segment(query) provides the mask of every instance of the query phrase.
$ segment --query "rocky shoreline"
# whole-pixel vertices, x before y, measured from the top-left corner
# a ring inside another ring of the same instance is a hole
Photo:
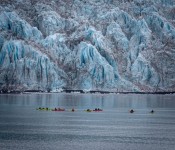
[[[38,90],[33,90],[17,91],[0,91],[0,95],[3,94],[23,94],[36,93],[40,94],[38,93],[74,93],[87,94],[85,93],[94,94],[98,94],[96,93],[101,94],[162,94],[160,95],[169,94],[175,94],[175,91],[171,91],[171,92],[166,91],[150,92],[120,92],[108,91],[92,90],[88,91],[80,90],[72,90],[66,89],[61,91],[57,92],[59,91],[53,91],[55,92],[49,91],[50,92],[46,91]]]

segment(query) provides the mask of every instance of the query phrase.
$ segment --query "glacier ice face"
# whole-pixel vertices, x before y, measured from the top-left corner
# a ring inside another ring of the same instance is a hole
[[[26,39],[26,40],[30,39],[37,40],[42,39],[42,33],[35,27],[33,27],[25,21],[19,18],[19,16],[14,12],[2,12],[0,15],[0,29],[3,30],[8,30],[12,31],[14,35],[20,38]]]
[[[120,91],[153,91],[174,90],[175,84],[175,70],[174,66],[175,46],[175,24],[173,18],[169,16],[173,10],[175,5],[173,0],[155,0],[153,1],[149,0],[145,1],[139,0],[122,0],[118,1],[108,0],[100,0],[82,1],[78,0],[70,1],[53,1],[45,0],[41,1],[37,0],[28,1],[24,0],[4,2],[0,3],[0,89],[18,89],[22,90],[29,89],[54,91],[61,88],[76,89],[92,89]]]
[[[130,50],[129,49],[129,41],[126,36],[123,32],[119,24],[115,22],[112,22],[107,28],[106,35],[114,41],[115,43],[116,48],[122,49],[126,51]]]
[[[79,61],[80,65],[79,63],[80,68],[87,66],[88,71],[86,72],[89,72],[91,77],[99,83],[105,82],[105,84],[109,83],[113,83],[115,79],[114,70],[114,68],[108,63],[104,57],[102,57],[95,47],[90,44],[84,43],[86,42],[81,42],[78,47],[79,51],[78,50]]]
[[[89,27],[85,32],[85,39],[89,41],[97,48],[99,52],[107,61],[114,69],[116,78],[118,75],[118,70],[116,62],[110,47],[108,43],[105,42],[105,38],[102,34],[101,32],[97,31],[93,28]]]
[[[65,43],[66,41],[66,37],[62,34],[58,34],[60,33],[52,35],[51,35],[40,41],[41,45],[46,49],[44,50],[50,50],[47,52],[49,52],[51,56],[53,56],[56,60],[56,58],[59,59],[63,59],[70,53],[71,53],[70,49],[68,49]]]
[[[170,24],[165,18],[159,16],[159,14],[155,13],[154,13],[150,16],[146,17],[146,20],[148,24],[154,33],[159,37],[160,37],[161,40],[164,41],[164,38],[168,37],[173,38],[175,39],[175,27]]]
[[[48,57],[44,55],[38,50],[28,45],[22,41],[18,40],[12,40],[14,41],[5,42],[2,48],[0,55],[0,66],[2,70],[1,75],[0,73],[1,85],[4,86],[8,86],[9,88],[14,87],[18,88],[20,87],[28,89],[43,90],[47,89],[46,88],[51,90],[58,87],[64,86],[65,82],[63,77],[65,73],[60,69],[55,66],[53,62],[50,61]],[[22,84],[25,83],[25,86]]]
[[[39,6],[39,3],[36,7],[37,12],[38,14],[37,18],[37,22],[39,30],[43,33],[43,35],[47,36],[52,35],[56,33],[63,32],[69,32],[73,30],[79,25],[78,22],[70,18],[67,19],[62,17],[57,13],[51,9],[48,5],[40,4]]]
[[[146,59],[140,54],[139,55],[136,60],[132,66],[131,70],[132,74],[135,79],[136,82],[140,81],[144,83],[142,84],[149,83],[152,87],[153,85],[153,87],[157,85],[159,81],[159,77],[155,70],[154,69]]]
[[[39,15],[37,20],[39,28],[39,30],[41,30],[44,35],[47,36],[53,34],[57,32],[59,32],[65,28],[65,23],[64,19],[61,18],[56,12],[52,11],[47,11],[43,12]]]
[[[0,35],[0,50],[2,48],[4,41],[4,39],[2,35]]]
[[[135,31],[136,30],[134,35],[132,36],[130,40],[129,47],[131,51],[130,52],[131,60],[133,63],[138,56],[140,51],[144,50],[149,43],[149,41],[151,37],[151,32],[148,27],[144,19],[141,20],[140,19],[137,23],[135,29],[136,27]]]

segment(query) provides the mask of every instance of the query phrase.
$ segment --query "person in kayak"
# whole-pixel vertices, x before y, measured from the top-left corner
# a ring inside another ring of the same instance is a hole
[[[65,109],[63,108],[58,108],[57,111],[65,111]]]
[[[99,112],[97,111],[102,111],[102,109],[98,108],[96,108],[92,111]]]
[[[74,112],[75,110],[73,107],[71,111]]]
[[[153,111],[152,109],[150,113],[154,113],[154,109]]]
[[[88,112],[91,112],[91,110],[89,109],[85,110]]]
[[[132,109],[131,108],[130,113],[134,113],[134,110]]]

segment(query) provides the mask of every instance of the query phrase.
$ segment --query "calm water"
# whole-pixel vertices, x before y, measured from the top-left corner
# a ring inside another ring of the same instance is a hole
[[[175,150],[175,95],[122,95],[110,94],[106,95],[86,94],[25,94],[23,95],[0,95],[0,150],[48,150],[52,149],[57,150],[117,150]],[[67,112],[37,111],[36,107],[48,107],[52,108],[57,107],[62,107],[66,108]],[[91,112],[89,113],[82,110],[89,108],[93,109],[97,107],[102,108],[104,112]],[[127,113],[132,107],[135,111],[133,114]],[[73,106],[77,110],[74,112],[69,111]],[[152,109],[156,110],[154,114],[148,113]]]

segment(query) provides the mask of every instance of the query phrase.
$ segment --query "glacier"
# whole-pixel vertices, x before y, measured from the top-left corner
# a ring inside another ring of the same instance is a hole
[[[61,89],[101,90],[124,92],[135,92],[140,91],[144,92],[175,91],[175,18],[173,14],[175,9],[175,4],[174,0],[120,0],[116,1],[110,0],[92,0],[88,1],[84,0],[51,0],[53,1],[45,0],[1,0],[0,7],[0,90],[18,90],[23,91],[28,90],[57,91]]]

